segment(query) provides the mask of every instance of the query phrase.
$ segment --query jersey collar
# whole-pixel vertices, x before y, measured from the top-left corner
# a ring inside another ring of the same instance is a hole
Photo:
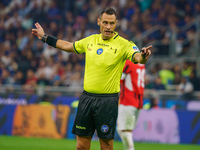
[[[115,34],[112,38],[108,39],[102,39],[102,34],[100,34],[101,39],[104,41],[108,41],[116,39],[118,36],[118,32],[114,31]]]

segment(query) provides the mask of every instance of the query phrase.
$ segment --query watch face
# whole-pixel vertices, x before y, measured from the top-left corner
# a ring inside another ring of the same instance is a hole
[[[42,42],[44,42],[45,44],[46,40],[46,39],[48,35],[44,34],[42,37]]]

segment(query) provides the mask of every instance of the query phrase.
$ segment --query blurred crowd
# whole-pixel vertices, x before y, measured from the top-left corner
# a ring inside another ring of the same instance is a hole
[[[71,53],[64,52],[49,46],[43,43],[31,34],[31,29],[34,28],[34,23],[39,22],[44,29],[45,32],[58,38],[73,42],[92,34],[99,33],[99,28],[97,24],[97,18],[101,10],[106,7],[112,7],[117,10],[119,23],[118,21],[117,31],[122,36],[130,40],[141,36],[143,32],[158,25],[163,26],[146,37],[143,42],[144,45],[154,41],[161,41],[161,46],[157,46],[157,49],[161,49],[159,53],[167,54],[169,50],[169,45],[173,30],[177,32],[177,39],[178,44],[176,48],[179,55],[186,53],[192,43],[196,30],[195,26],[191,26],[182,32],[177,30],[190,22],[200,15],[200,0],[72,0],[9,0],[0,0],[0,84],[19,85],[23,85],[25,89],[33,88],[39,84],[59,86],[67,86],[71,88],[82,87],[83,83],[84,67],[84,54],[79,55]],[[171,63],[161,64],[156,64],[148,73],[145,80],[146,88],[151,89],[167,89],[168,85],[177,85],[177,90],[183,90],[187,82],[192,84],[188,87],[194,90],[199,90],[199,80],[196,75],[196,63],[184,62],[182,65],[178,64],[171,66]],[[186,40],[190,40],[185,45],[181,44]]]

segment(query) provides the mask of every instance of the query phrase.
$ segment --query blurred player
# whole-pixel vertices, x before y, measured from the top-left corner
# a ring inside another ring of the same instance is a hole
[[[134,144],[132,136],[132,132],[135,127],[135,126],[139,112],[142,107],[143,103],[144,82],[145,70],[145,65],[143,64],[135,64],[128,60],[127,60],[124,67],[121,80],[120,83],[121,83],[120,102],[118,110],[117,130],[122,140],[123,146],[124,146],[124,150],[134,150]]]
[[[118,35],[118,34],[115,30],[117,23],[117,16],[115,10],[112,8],[105,8],[101,13],[97,21],[97,22],[100,27],[101,34],[92,35],[80,40],[73,43],[66,41],[58,39],[49,35],[45,34],[43,29],[39,23],[35,23],[36,29],[32,29],[32,34],[36,35],[39,39],[51,46],[58,48],[67,52],[74,52],[78,54],[85,53],[85,64],[84,85],[84,89],[83,93],[80,98],[77,112],[73,128],[72,133],[76,135],[77,139],[77,143],[76,150],[89,150],[94,132],[96,129],[100,142],[101,150],[113,150],[113,142],[115,131],[116,123],[118,112],[118,94],[120,90],[120,79],[124,64],[127,59],[128,59],[135,63],[146,63],[148,58],[151,54],[150,48],[153,46],[144,47],[142,52],[139,52],[137,47],[134,43],[127,40]]]

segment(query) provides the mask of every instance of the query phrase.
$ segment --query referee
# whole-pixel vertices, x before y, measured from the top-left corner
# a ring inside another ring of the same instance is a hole
[[[100,30],[101,34],[95,34],[87,37],[78,41],[71,43],[67,41],[61,40],[46,34],[42,28],[39,23],[35,23],[36,29],[32,29],[32,34],[36,35],[38,38],[49,45],[68,52],[74,52],[78,54],[85,53],[85,65],[84,86],[84,90],[79,100],[78,110],[75,119],[73,128],[72,133],[76,135],[77,140],[76,150],[89,150],[94,132],[96,130],[99,138],[100,144],[102,150],[113,150],[113,141],[115,132],[116,122],[118,111],[118,94],[120,90],[120,80],[125,62],[128,59],[134,63],[139,63],[144,64],[147,60],[151,53],[150,48],[153,46],[145,47],[140,51],[134,43],[127,40],[118,35],[118,34],[115,30],[117,23],[117,16],[115,10],[112,8],[105,8],[100,14],[98,21],[98,25],[100,26]]]

